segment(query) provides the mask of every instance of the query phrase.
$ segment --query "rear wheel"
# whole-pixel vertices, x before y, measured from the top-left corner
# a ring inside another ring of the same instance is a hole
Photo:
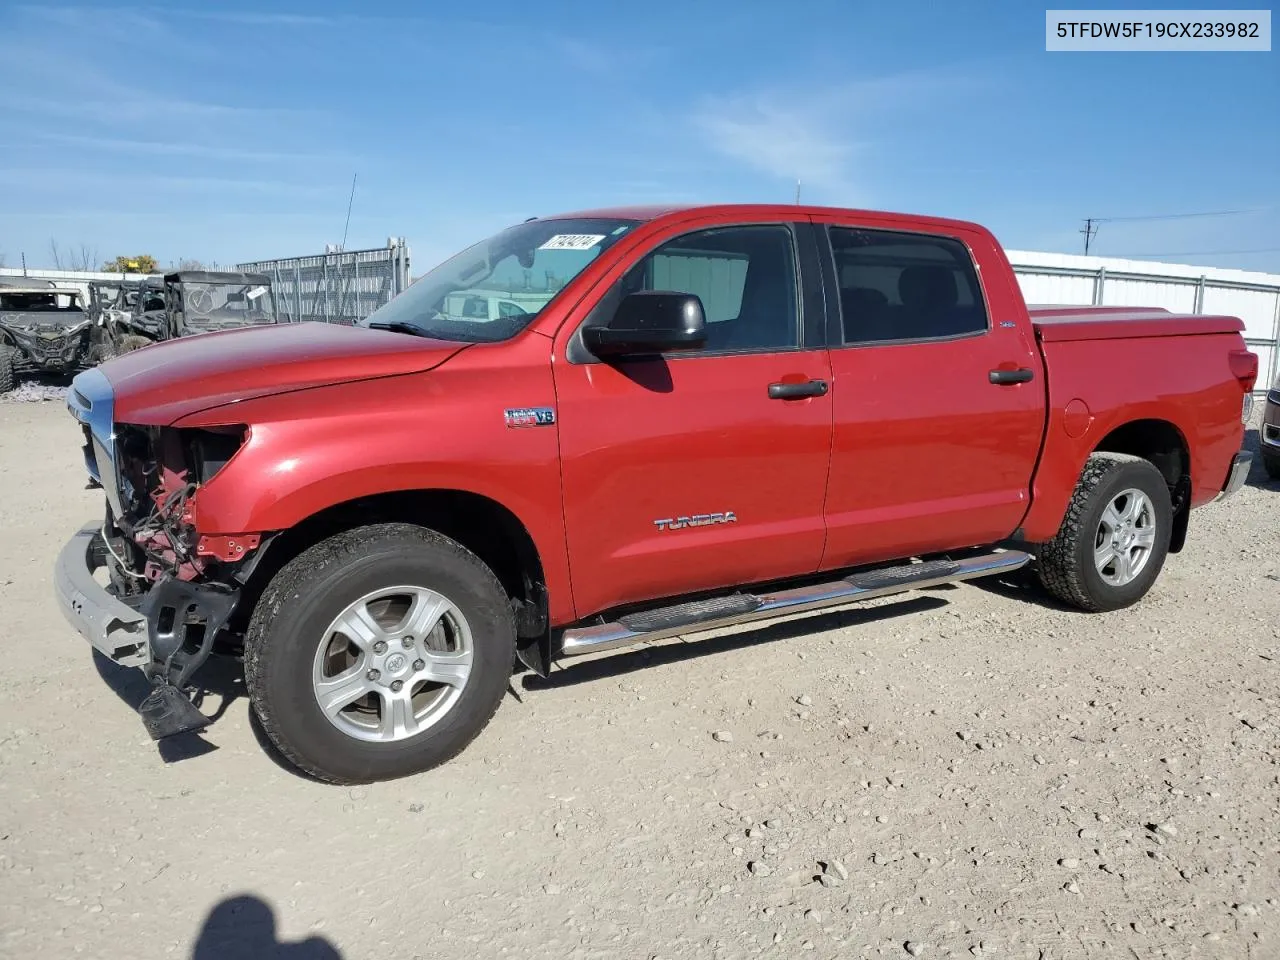
[[[16,365],[19,353],[15,347],[8,345],[0,345],[0,393],[6,393],[16,388],[17,380]]]
[[[1096,453],[1087,460],[1058,534],[1042,547],[1037,558],[1037,572],[1044,587],[1058,599],[1089,612],[1113,610],[1133,605],[1149,591],[1166,560],[1172,529],[1172,511],[1170,493],[1164,477],[1149,461],[1125,454]]]
[[[470,551],[440,534],[406,524],[381,524],[343,532],[305,551],[277,573],[256,605],[246,636],[245,676],[253,707],[267,735],[291,763],[321,780],[343,783],[384,780],[428,770],[456,756],[489,722],[506,691],[515,652],[515,627],[508,598],[493,573]]]

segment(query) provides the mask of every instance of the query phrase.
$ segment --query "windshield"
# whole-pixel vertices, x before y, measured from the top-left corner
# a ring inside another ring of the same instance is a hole
[[[77,312],[81,310],[77,293],[72,293],[51,291],[47,292],[0,293],[0,309],[21,312]]]
[[[119,301],[121,290],[119,286],[95,284],[90,284],[89,290],[91,303],[97,307],[112,307]]]
[[[372,313],[359,325],[403,324],[435,338],[458,341],[494,342],[510,338],[527,326],[561,289],[599,255],[637,224],[634,220],[579,218],[527,222],[513,226],[467,249],[431,270],[396,297]]]
[[[266,284],[226,284],[185,281],[181,284],[183,305],[189,322],[205,319],[253,321],[274,320],[274,302],[270,286]]]

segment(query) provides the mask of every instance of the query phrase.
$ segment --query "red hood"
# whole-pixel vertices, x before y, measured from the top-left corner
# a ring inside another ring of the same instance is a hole
[[[334,383],[414,373],[437,366],[470,344],[424,338],[396,332],[314,322],[249,327],[185,337],[148,346],[110,360],[99,367],[115,389],[114,412],[116,422],[165,425],[196,412],[228,403]]]

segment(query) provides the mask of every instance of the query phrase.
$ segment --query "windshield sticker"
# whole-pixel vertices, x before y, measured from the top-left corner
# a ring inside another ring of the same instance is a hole
[[[590,249],[604,239],[604,235],[561,234],[553,236],[541,245],[538,249],[549,250],[583,250]]]

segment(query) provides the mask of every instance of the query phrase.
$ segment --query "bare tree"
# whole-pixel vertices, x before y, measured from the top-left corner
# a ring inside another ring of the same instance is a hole
[[[50,239],[50,251],[55,269],[86,272],[94,270],[98,260],[97,251],[82,243],[77,250],[63,252],[55,239]]]

